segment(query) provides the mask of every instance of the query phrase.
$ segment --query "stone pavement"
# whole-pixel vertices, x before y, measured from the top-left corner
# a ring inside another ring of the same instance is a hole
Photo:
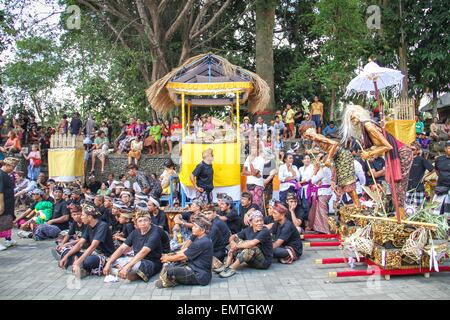
[[[342,300],[365,299],[382,299],[397,300],[402,299],[442,299],[446,300],[450,298],[450,273],[432,274],[427,280],[423,275],[391,277],[389,282],[378,276],[369,277],[335,278],[331,279],[326,276],[328,272],[348,269],[348,266],[314,264],[315,259],[342,256],[338,249],[312,248],[305,248],[302,258],[292,265],[273,264],[269,270],[243,270],[233,277],[224,280],[214,274],[211,284],[207,286],[180,286],[168,289],[156,289],[153,283],[158,277],[153,277],[149,283],[140,282],[128,283],[122,282],[109,284],[103,283],[103,277],[89,277],[80,281],[58,268],[50,252],[53,242],[47,241],[39,242],[16,238],[19,245],[0,253],[0,300],[15,299],[63,300],[87,299],[112,300],[118,299],[139,300],[147,299],[158,300],[216,299],[221,300],[300,299],[304,300],[317,299],[337,299]]]

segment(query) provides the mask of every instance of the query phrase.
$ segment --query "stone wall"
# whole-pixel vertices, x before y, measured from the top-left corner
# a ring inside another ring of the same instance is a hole
[[[109,154],[106,161],[105,166],[105,171],[103,175],[100,173],[101,166],[100,162],[97,158],[95,166],[95,175],[98,181],[103,181],[107,180],[108,174],[114,173],[116,180],[122,174],[127,174],[126,166],[128,165],[127,156],[126,154],[117,155],[119,154]],[[142,156],[138,164],[139,170],[144,172],[148,174],[154,173],[158,176],[163,172],[164,168],[164,163],[169,157],[168,155],[164,156],[154,156],[142,155]],[[89,160],[85,169],[86,174],[88,175],[90,171],[91,167],[91,160]],[[177,165],[176,159],[172,159]]]

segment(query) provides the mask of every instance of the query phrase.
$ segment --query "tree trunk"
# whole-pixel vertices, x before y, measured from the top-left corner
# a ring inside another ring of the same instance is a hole
[[[256,73],[266,81],[270,89],[270,98],[269,109],[275,109],[274,84],[274,70],[273,47],[273,32],[275,21],[275,14],[276,2],[272,0],[258,0],[256,4]]]
[[[336,104],[336,90],[334,87],[331,91],[331,103],[329,117],[329,121],[334,121],[334,112]]]
[[[402,0],[400,0],[399,3],[400,28],[401,33],[400,36],[399,55],[400,69],[404,75],[402,87],[401,96],[405,100],[408,96],[408,80],[407,57],[407,53],[406,44],[403,27],[403,15]]]

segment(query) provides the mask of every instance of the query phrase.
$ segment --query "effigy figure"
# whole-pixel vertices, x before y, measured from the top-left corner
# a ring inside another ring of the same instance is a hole
[[[338,198],[345,193],[349,194],[355,206],[359,209],[360,203],[356,190],[355,170],[353,157],[350,151],[341,146],[337,141],[327,138],[321,134],[316,133],[315,128],[308,128],[304,134],[304,138],[314,141],[318,144],[321,149],[327,153],[327,155],[324,161],[324,165],[331,168],[333,160],[336,176],[336,184],[338,188]]]
[[[405,217],[404,204],[405,203],[409,171],[411,167],[413,158],[413,154],[411,149],[387,132],[384,135],[382,128],[375,122],[371,119],[369,111],[358,105],[347,105],[344,111],[340,131],[342,138],[341,142],[344,144],[354,138],[360,142],[362,149],[361,158],[365,160],[372,160],[379,156],[385,156],[386,164],[386,180],[390,185],[392,197],[397,211],[401,217]]]

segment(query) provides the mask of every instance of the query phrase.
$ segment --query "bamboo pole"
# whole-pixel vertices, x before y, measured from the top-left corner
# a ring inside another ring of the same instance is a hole
[[[384,217],[366,216],[365,215],[353,214],[354,215],[350,215],[350,217],[355,218],[365,219],[372,220],[378,220],[390,222],[397,222],[397,219]],[[399,222],[405,224],[409,225],[420,226],[428,227],[433,229],[437,228],[437,224],[418,222],[414,221],[402,220]]]
[[[186,128],[185,121],[185,94],[183,91],[182,96],[182,141],[185,141],[185,137],[186,133],[185,132]]]
[[[240,110],[239,91],[237,91],[236,94],[236,126],[237,142],[240,143]]]

